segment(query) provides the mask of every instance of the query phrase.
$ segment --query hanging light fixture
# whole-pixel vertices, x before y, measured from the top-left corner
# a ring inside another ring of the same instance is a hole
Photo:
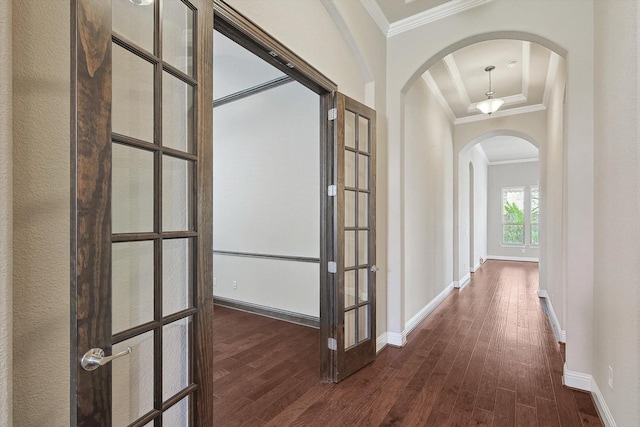
[[[132,3],[138,6],[147,6],[152,4],[153,2],[153,0],[128,0]]]
[[[496,68],[492,65],[485,67],[485,71],[489,73],[489,90],[484,94],[489,98],[476,104],[476,108],[485,114],[490,115],[495,112],[504,104],[504,100],[499,98],[492,98],[495,93],[492,89],[491,72]]]

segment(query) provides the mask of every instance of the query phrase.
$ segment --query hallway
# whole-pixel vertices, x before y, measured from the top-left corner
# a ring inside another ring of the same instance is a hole
[[[356,426],[394,425],[417,426],[569,426],[582,427],[602,425],[589,394],[562,387],[563,348],[557,343],[537,295],[538,263],[488,261],[472,277],[471,283],[461,291],[455,290],[409,335],[407,345],[402,349],[387,347],[379,353],[376,362],[338,384],[321,384],[319,378],[317,330],[217,307],[214,324],[215,371],[214,382],[216,425],[225,426]]]

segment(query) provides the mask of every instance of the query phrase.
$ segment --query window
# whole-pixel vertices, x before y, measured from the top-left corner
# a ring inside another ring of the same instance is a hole
[[[524,245],[524,205],[525,187],[511,187],[502,189],[502,242],[506,245]]]
[[[535,246],[539,246],[539,226],[538,222],[539,214],[539,190],[538,186],[531,186],[530,189],[530,245]]]

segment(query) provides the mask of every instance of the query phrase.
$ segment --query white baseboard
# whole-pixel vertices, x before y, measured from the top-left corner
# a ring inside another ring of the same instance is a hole
[[[379,353],[383,348],[387,346],[388,342],[387,337],[387,333],[385,332],[377,338],[376,343],[376,353]]]
[[[606,427],[618,427],[611,413],[597,384],[593,377],[591,380],[591,392],[593,396],[598,412],[605,426]]]
[[[563,383],[565,386],[585,391],[591,391],[591,385],[593,378],[591,375],[569,370],[565,364],[563,368]]]
[[[605,426],[606,427],[618,427],[595,380],[592,375],[582,373],[569,370],[565,363],[563,371],[563,384],[568,387],[590,392],[594,398],[595,403],[599,414]]]
[[[467,273],[466,275],[462,277],[459,281],[454,281],[453,283],[453,287],[460,289],[464,288],[464,287],[470,283],[470,273]]]
[[[431,301],[416,314],[410,319],[406,322],[404,330],[402,334],[405,338],[406,342],[406,336],[423,320],[449,295],[453,288],[453,282],[444,289]]]
[[[386,331],[387,344],[398,347],[403,347],[406,343],[406,337],[403,333],[387,332]]]
[[[489,255],[488,254],[487,259],[496,260],[514,261],[533,262],[539,262],[539,258],[527,257],[521,257],[507,256],[493,255]]]
[[[549,313],[549,317],[552,324],[553,329],[559,335],[556,337],[561,343],[566,343],[566,331],[562,329],[562,328],[553,308],[552,303],[546,290],[538,290],[538,296],[545,299]]]
[[[474,273],[481,268],[482,264],[478,263],[478,264],[472,267],[471,272]]]

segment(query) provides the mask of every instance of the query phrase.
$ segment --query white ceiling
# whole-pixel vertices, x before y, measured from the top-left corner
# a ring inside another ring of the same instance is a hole
[[[496,136],[480,142],[480,145],[484,152],[490,164],[510,163],[520,161],[530,161],[537,160],[539,156],[538,148],[529,142],[519,137],[507,136]]]

